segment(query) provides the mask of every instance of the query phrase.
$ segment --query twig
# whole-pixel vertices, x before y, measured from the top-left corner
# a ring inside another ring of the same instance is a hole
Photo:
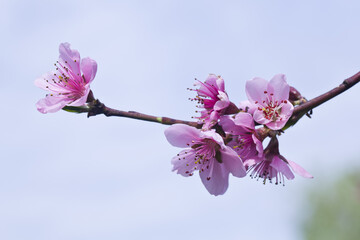
[[[94,100],[90,103],[90,107],[88,113],[88,117],[94,116],[96,115],[103,114],[108,117],[112,116],[123,117],[131,118],[141,120],[159,123],[166,125],[170,125],[178,123],[180,123],[184,124],[198,128],[201,128],[202,124],[195,122],[181,120],[165,117],[158,117],[141,113],[133,111],[123,111],[114,109],[107,107],[102,103],[98,100]]]
[[[357,73],[351,77],[345,80],[337,87],[325,93],[306,102],[300,105],[295,108],[292,116],[289,121],[289,122],[293,123],[291,125],[295,124],[301,117],[311,110],[331,99],[342,93],[350,88],[356,84],[360,81],[360,72]]]

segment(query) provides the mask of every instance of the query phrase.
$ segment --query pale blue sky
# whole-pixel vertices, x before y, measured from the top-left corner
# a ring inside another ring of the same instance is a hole
[[[268,184],[264,186],[248,177],[241,179],[231,178],[228,193],[219,197],[212,197],[202,185],[198,176],[186,178],[171,172],[170,159],[181,150],[168,145],[163,133],[166,126],[133,120],[100,116],[88,119],[84,116],[62,112],[44,115],[36,111],[35,104],[46,93],[33,85],[34,79],[51,70],[58,56],[58,44],[68,41],[84,57],[88,56],[98,61],[98,73],[92,85],[95,96],[111,107],[189,120],[194,115],[195,105],[186,99],[194,95],[185,89],[192,86],[194,77],[203,81],[210,72],[223,76],[230,99],[236,103],[245,99],[245,81],[257,76],[269,79],[277,73],[286,73],[289,84],[298,88],[306,97],[311,98],[340,84],[343,79],[351,76],[360,70],[359,1],[354,1],[174,1],[22,1],[2,1],[0,3],[0,23],[2,54],[0,59],[1,77],[0,97],[2,101],[0,150],[0,239],[9,240],[178,239],[274,239],[279,240],[302,239],[299,224],[307,213],[306,194],[310,189],[332,181],[337,176],[359,165],[360,148],[358,138],[360,131],[357,123],[360,116],[358,109],[360,85],[315,110],[312,119],[304,119],[280,137],[280,150],[283,155],[307,169],[316,178],[309,180],[298,176],[283,187]]]

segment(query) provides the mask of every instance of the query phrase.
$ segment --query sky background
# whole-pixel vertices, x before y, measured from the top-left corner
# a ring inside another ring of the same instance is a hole
[[[230,99],[236,103],[246,99],[245,82],[254,77],[269,79],[278,72],[286,74],[288,82],[309,99],[331,89],[360,70],[359,1],[282,1],[278,0],[248,1],[61,1],[8,1],[0,0],[1,85],[0,164],[0,239],[10,240],[181,239],[255,239],[302,240],[301,225],[310,212],[306,197],[310,190],[329,184],[346,172],[359,167],[360,148],[358,138],[360,134],[358,109],[360,85],[314,110],[313,119],[304,118],[279,138],[281,154],[302,166],[315,177],[311,180],[297,177],[292,181],[287,181],[285,187],[261,183],[246,177],[241,179],[230,177],[230,185],[226,195],[215,197],[207,192],[197,175],[187,179],[171,171],[170,159],[180,151],[167,142],[163,133],[167,126],[135,120],[98,116],[87,119],[85,115],[61,112],[43,115],[36,110],[35,103],[47,93],[34,86],[34,79],[55,68],[59,43],[68,42],[84,57],[91,57],[98,62],[98,71],[92,87],[95,96],[110,107],[188,120],[195,115],[195,105],[186,99],[195,95],[185,89],[192,86],[195,77],[204,81],[210,72],[223,76]]]

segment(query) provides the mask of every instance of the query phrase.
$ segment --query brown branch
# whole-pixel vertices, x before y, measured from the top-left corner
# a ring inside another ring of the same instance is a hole
[[[351,77],[345,80],[337,87],[315,98],[300,105],[295,108],[292,116],[289,121],[289,125],[293,125],[294,124],[305,114],[311,110],[331,99],[342,93],[350,88],[356,84],[360,81],[360,72],[357,73]]]
[[[89,105],[90,105],[88,112],[88,117],[94,116],[96,115],[103,114],[108,117],[113,116],[121,117],[125,117],[135,119],[159,123],[166,125],[170,125],[178,123],[184,124],[198,128],[201,128],[202,124],[195,122],[181,120],[169,118],[167,117],[158,117],[141,113],[133,111],[123,111],[114,109],[107,107],[102,103],[99,100],[95,99],[97,100],[92,100]]]

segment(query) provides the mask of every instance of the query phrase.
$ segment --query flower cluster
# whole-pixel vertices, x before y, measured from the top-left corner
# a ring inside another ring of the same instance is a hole
[[[234,177],[244,177],[248,172],[251,178],[263,179],[264,184],[266,181],[284,184],[285,178],[289,180],[294,178],[293,172],[307,178],[313,178],[308,172],[295,163],[284,158],[279,152],[277,135],[279,135],[293,113],[294,107],[289,98],[290,88],[286,81],[285,75],[281,74],[276,75],[269,81],[259,78],[255,78],[246,82],[246,92],[248,100],[242,102],[237,106],[230,101],[225,89],[224,79],[212,74],[204,82],[196,81],[197,89],[190,89],[197,93],[197,97],[190,99],[197,102],[201,115],[197,117],[201,129],[182,124],[175,124],[165,130],[165,136],[171,145],[185,149],[172,159],[173,170],[186,177],[193,175],[194,171],[198,170],[202,182],[210,194],[217,195],[224,194],[228,187],[228,180],[230,172]],[[263,149],[263,141],[266,137],[270,137],[270,141],[267,147]]]
[[[287,128],[287,124],[294,110],[294,106],[306,101],[296,89],[288,85],[283,74],[276,75],[269,81],[259,78],[255,78],[246,82],[246,92],[248,99],[237,105],[230,101],[225,88],[224,78],[211,73],[204,82],[196,81],[196,89],[189,89],[197,93],[195,97],[189,99],[198,103],[197,107],[201,109],[200,116],[194,117],[197,119],[199,128],[192,127],[184,124],[175,124],[165,130],[165,135],[170,144],[184,149],[172,159],[173,170],[186,177],[191,176],[198,170],[202,182],[208,191],[214,195],[220,195],[226,193],[230,172],[233,176],[241,178],[249,174],[251,178],[263,179],[264,184],[266,181],[284,184],[285,178],[289,180],[294,178],[293,172],[307,178],[313,178],[308,172],[298,165],[282,156],[279,152],[279,145],[277,137]],[[60,58],[55,64],[56,70],[48,73],[35,80],[35,85],[50,92],[47,96],[36,103],[37,109],[42,113],[50,113],[58,111],[66,106],[76,106],[72,109],[86,104],[90,99],[90,84],[95,77],[97,70],[97,63],[89,57],[81,59],[78,51],[70,48],[70,43],[63,43],[59,45]],[[269,144],[264,149],[263,142],[268,136],[270,139]],[[98,105],[88,104],[86,107],[89,112]],[[159,118],[153,117],[155,122],[159,122]],[[146,116],[147,121],[152,116]]]

